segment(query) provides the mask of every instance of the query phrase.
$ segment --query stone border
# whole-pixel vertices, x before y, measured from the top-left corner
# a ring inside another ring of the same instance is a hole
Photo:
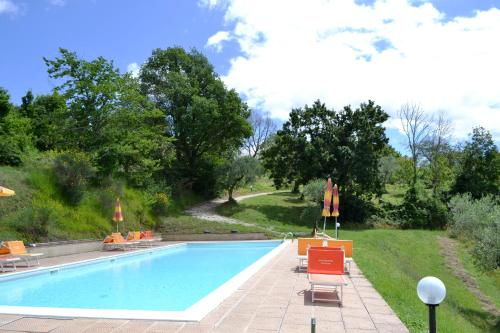
[[[268,240],[269,238],[263,233],[212,233],[207,233],[205,234],[170,234],[162,235],[162,240],[165,241],[224,241],[247,240]]]

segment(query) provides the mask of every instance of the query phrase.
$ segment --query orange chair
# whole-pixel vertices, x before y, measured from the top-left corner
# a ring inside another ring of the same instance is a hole
[[[140,234],[140,239],[143,240],[153,240],[153,232],[150,230],[146,230],[148,231],[142,231]]]
[[[118,233],[112,233],[111,236],[107,236],[103,241],[104,246],[103,249],[105,250],[109,250],[120,249],[125,250],[136,246],[139,242],[125,240],[121,234],[121,233],[116,232]]]
[[[350,266],[352,261],[353,251],[353,241],[351,240],[328,240],[328,247],[339,247],[343,248],[345,252],[345,256],[346,272],[350,273]]]
[[[319,238],[298,238],[298,254],[299,264],[298,269],[300,270],[305,267],[305,264],[307,261],[308,256],[307,255],[308,249],[311,247],[320,247],[326,245],[326,243],[323,239]]]
[[[25,261],[28,267],[31,266],[31,260],[35,261],[36,259],[36,264],[39,265],[39,257],[43,256],[43,253],[28,253],[23,242],[24,241],[6,241],[2,246],[3,252],[7,252],[11,255],[19,258]]]
[[[348,285],[343,275],[344,273],[344,251],[332,248],[316,247],[311,247],[308,252],[308,279],[311,286],[312,302],[317,300],[324,301],[332,301],[337,302],[342,306],[343,292],[343,286]],[[340,295],[338,299],[316,297],[316,293],[337,292],[339,286],[340,288]]]
[[[141,239],[141,232],[137,231],[130,231],[127,236],[127,241],[140,241]]]

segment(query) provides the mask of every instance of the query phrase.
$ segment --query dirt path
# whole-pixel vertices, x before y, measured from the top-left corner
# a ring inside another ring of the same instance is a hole
[[[459,260],[457,250],[457,245],[455,241],[447,237],[438,237],[441,253],[445,259],[445,263],[454,273],[458,277],[463,281],[469,290],[471,292],[476,296],[484,310],[490,313],[494,316],[499,317],[500,313],[495,304],[490,300],[488,296],[484,295],[479,288],[476,281],[465,269]]]
[[[215,208],[219,205],[227,201],[227,199],[215,199],[210,201],[194,206],[187,210],[186,209],[186,213],[190,215],[199,219],[217,222],[231,224],[238,224],[251,227],[257,227],[262,228],[262,227],[252,223],[245,222],[235,219],[227,217],[220,215],[215,212]],[[247,195],[239,196],[234,199],[239,202],[239,201],[259,196],[267,195],[275,193],[279,193],[280,191],[272,192],[259,193]]]

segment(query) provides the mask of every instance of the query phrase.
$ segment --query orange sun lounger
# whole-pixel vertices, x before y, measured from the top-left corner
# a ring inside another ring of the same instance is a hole
[[[346,272],[350,272],[350,266],[352,261],[353,251],[353,241],[351,240],[328,240],[328,247],[339,247],[343,248],[345,252],[345,256]]]
[[[307,262],[308,258],[307,252],[310,247],[321,247],[324,245],[325,241],[324,239],[318,238],[298,238],[298,254],[299,264],[298,269],[300,270],[305,267],[305,263]]]
[[[308,274],[308,279],[311,286],[312,303],[317,300],[324,301],[332,301],[337,302],[342,306],[343,292],[343,286],[348,285],[343,275],[344,273],[344,251],[338,249],[323,247],[311,247],[308,252],[308,266],[307,270]],[[323,298],[315,296],[318,293],[331,293],[332,291],[337,294],[338,299],[332,298]],[[338,295],[338,289],[340,286],[340,295]]]
[[[118,233],[112,233],[111,236],[107,236],[103,241],[104,247],[102,247],[106,250],[110,250],[119,249],[125,250],[136,246],[139,242],[133,241],[129,241],[125,240],[121,234],[122,233],[116,232]]]
[[[36,261],[36,264],[39,265],[39,257],[44,255],[42,253],[28,253],[23,242],[24,241],[5,241],[2,248],[7,253],[14,257],[18,257],[24,261],[25,261],[28,267],[31,266],[31,260]]]

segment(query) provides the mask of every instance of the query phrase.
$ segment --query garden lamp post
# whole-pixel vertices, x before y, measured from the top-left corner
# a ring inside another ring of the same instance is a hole
[[[429,308],[429,333],[436,333],[436,308],[444,299],[446,295],[446,288],[443,282],[439,279],[435,277],[428,276],[421,279],[417,286],[417,292],[418,296],[422,302],[426,304]]]

